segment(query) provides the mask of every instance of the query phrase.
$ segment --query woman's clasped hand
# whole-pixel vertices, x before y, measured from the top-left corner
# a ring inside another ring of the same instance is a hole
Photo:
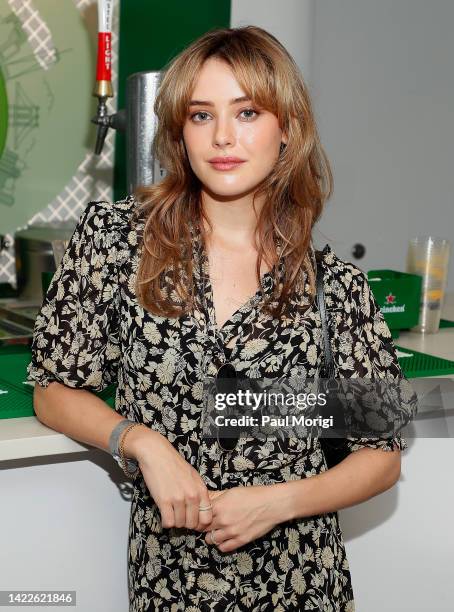
[[[213,518],[210,524],[204,530],[208,532],[205,539],[207,543],[216,545],[223,552],[230,552],[267,533],[279,523],[286,520],[285,512],[286,504],[283,504],[281,496],[277,494],[278,483],[274,485],[239,486],[223,491],[209,491],[210,498],[213,505],[212,511]],[[211,539],[214,531],[214,543]]]
[[[275,489],[280,485],[260,486],[240,486],[222,491],[209,490],[197,470],[186,461],[166,438],[154,431],[153,435],[136,455],[144,479],[149,491],[160,511],[163,528],[182,527],[208,533],[205,539],[208,544],[215,545],[223,552],[232,551],[270,531],[275,525],[284,520],[285,505]],[[214,542],[211,536],[214,531]]]

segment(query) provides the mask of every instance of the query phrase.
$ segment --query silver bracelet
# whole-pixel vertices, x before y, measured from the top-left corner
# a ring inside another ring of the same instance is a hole
[[[136,424],[136,421],[129,419],[125,418],[116,425],[111,434],[109,440],[109,450],[111,454],[121,468],[123,469],[119,452],[119,440],[123,431],[132,424]],[[136,460],[127,458],[127,468],[130,473],[134,473],[138,467],[138,463]]]

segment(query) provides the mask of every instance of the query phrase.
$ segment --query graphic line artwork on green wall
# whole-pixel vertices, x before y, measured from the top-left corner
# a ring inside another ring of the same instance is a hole
[[[13,233],[19,227],[25,226],[29,219],[42,210],[61,192],[83,160],[93,139],[90,120],[93,104],[92,91],[94,79],[94,55],[87,29],[73,0],[58,0],[58,11],[53,0],[34,0],[33,7],[36,11],[36,31],[30,32],[24,28],[19,15],[14,12],[7,0],[0,1],[0,234]]]

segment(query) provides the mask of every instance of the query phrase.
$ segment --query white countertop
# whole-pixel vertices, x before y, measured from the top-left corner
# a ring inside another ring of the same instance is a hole
[[[399,338],[395,339],[395,344],[417,351],[440,357],[445,359],[454,360],[454,327],[449,328],[444,328],[433,334],[424,334],[407,331],[401,332]],[[449,320],[454,320],[454,292],[446,295],[445,302],[442,311],[442,318]]]
[[[92,450],[91,446],[79,443],[63,434],[49,428],[43,424],[35,417],[0,419],[0,461],[79,452]],[[403,332],[395,341],[396,345],[448,359],[454,360],[454,327],[441,329],[436,334],[424,334],[412,332]],[[454,321],[454,293],[450,293],[446,295],[442,313],[442,318]]]
[[[43,424],[34,416],[29,417],[0,419],[0,461],[51,455],[57,455],[91,450],[91,447],[82,445],[67,436],[48,427]]]

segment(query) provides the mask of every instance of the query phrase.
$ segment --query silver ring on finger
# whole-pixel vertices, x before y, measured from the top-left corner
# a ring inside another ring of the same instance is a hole
[[[211,540],[213,544],[218,545],[218,542],[215,540],[214,533],[215,530],[211,530],[210,533]]]
[[[199,511],[206,511],[211,509],[212,507],[211,503],[210,505],[206,506],[199,506]]]

